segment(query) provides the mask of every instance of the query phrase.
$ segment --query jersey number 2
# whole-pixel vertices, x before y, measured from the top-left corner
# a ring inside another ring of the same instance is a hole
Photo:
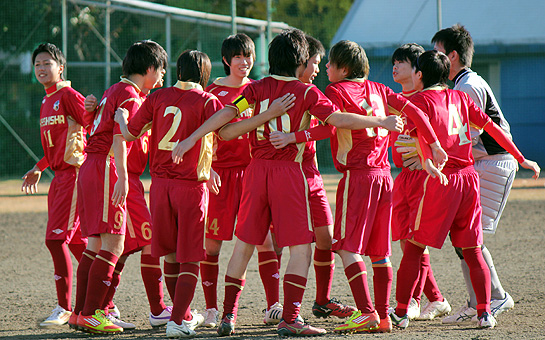
[[[162,150],[171,151],[176,146],[178,142],[172,142],[171,139],[175,134],[181,122],[182,116],[182,112],[178,107],[174,106],[170,106],[165,109],[164,116],[165,118],[169,113],[174,115],[171,127],[165,135],[161,140],[158,145],[158,149]]]

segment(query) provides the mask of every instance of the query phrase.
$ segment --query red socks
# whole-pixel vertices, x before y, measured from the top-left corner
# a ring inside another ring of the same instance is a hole
[[[207,309],[213,308],[218,309],[217,304],[217,285],[219,269],[219,255],[210,255],[206,254],[205,260],[200,262],[200,269],[202,285]]]
[[[104,303],[105,297],[110,286],[113,274],[118,258],[115,254],[108,252],[104,250],[100,250],[92,264],[89,270],[89,275],[85,300],[85,304],[81,313],[86,316],[94,314],[96,309],[102,308]]]
[[[264,287],[267,303],[267,308],[269,308],[276,303],[279,302],[279,282],[278,261],[276,252],[272,251],[267,251],[263,252],[258,252],[258,264],[260,276]]]
[[[69,244],[68,245],[68,249],[69,247],[71,253],[74,255],[75,259],[79,262],[83,253],[85,250],[87,246],[87,244],[83,243],[71,243]]]
[[[389,258],[376,258],[372,257],[373,277],[375,304],[376,311],[381,319],[385,319],[388,315],[389,302],[391,289],[393,278],[393,270]]]
[[[425,249],[418,246],[410,242],[406,242],[403,255],[397,274],[396,294],[397,306],[395,312],[397,316],[401,317],[407,314],[408,305],[418,280],[421,262],[421,257]]]
[[[97,254],[87,248],[83,253],[78,266],[76,276],[76,301],[75,305],[74,312],[78,314],[82,312],[85,302],[86,298],[88,281],[89,273],[90,268]]]
[[[324,250],[315,247],[314,258],[314,265],[316,280],[316,302],[320,305],[324,305],[328,303],[330,299],[330,294],[332,282],[333,274],[335,266],[335,260],[334,253],[330,249]]]
[[[480,247],[463,249],[463,256],[469,268],[472,285],[476,296],[477,304],[477,315],[481,316],[483,312],[490,312],[491,284],[490,271],[482,255],[482,251]]]
[[[162,273],[160,263],[160,259],[152,256],[149,254],[141,254],[141,274],[150,307],[150,310],[153,315],[159,315],[166,307],[163,300],[164,292],[163,294]]]
[[[183,319],[188,321],[192,319],[190,304],[193,298],[198,279],[199,269],[199,265],[192,263],[182,263],[180,266],[180,274],[177,281],[175,298],[173,302],[173,308],[171,318],[170,320],[175,322],[176,324],[181,325]]]
[[[120,278],[125,265],[124,261],[118,261],[112,275],[111,284],[109,287],[105,297],[103,306],[102,306],[105,311],[110,308],[114,308],[113,298],[115,294],[120,282]]]
[[[180,271],[180,264],[176,262],[172,263],[164,261],[164,271],[163,275],[165,279],[165,283],[167,287],[168,292],[172,301],[174,301],[175,297],[176,286],[178,278]]]
[[[284,301],[282,318],[283,318],[285,322],[289,324],[294,323],[296,318],[299,314],[303,296],[306,288],[307,278],[293,274],[285,274],[283,287],[284,291]]]
[[[345,268],[345,274],[347,278],[357,307],[361,312],[366,313],[372,313],[374,310],[369,291],[367,281],[367,274],[365,264],[362,260],[354,263]]]
[[[440,291],[436,281],[434,277],[432,268],[431,267],[430,258],[429,254],[424,253],[422,257],[422,266],[426,265],[428,268],[425,283],[423,289],[424,293],[430,302],[439,301],[445,301]]]
[[[237,313],[238,309],[238,301],[245,284],[245,280],[240,279],[236,279],[226,275],[225,278],[225,286],[224,309],[222,319],[228,314],[233,314],[236,320]]]
[[[61,240],[46,240],[45,243],[52,257],[54,266],[54,276],[56,288],[58,303],[61,307],[68,311],[72,310],[71,300],[72,290],[72,263],[68,246]]]

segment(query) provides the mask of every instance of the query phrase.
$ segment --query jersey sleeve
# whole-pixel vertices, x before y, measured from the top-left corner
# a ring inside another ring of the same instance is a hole
[[[300,143],[305,142],[321,140],[329,138],[334,135],[335,127],[328,124],[324,125],[320,125],[306,130],[295,132],[296,143]]]
[[[429,121],[429,119],[423,111],[417,106],[412,103],[407,99],[389,89],[387,96],[388,105],[393,107],[396,110],[402,113],[405,113],[408,119],[412,121],[415,126],[420,132],[425,140],[426,144],[431,144],[437,141],[437,137]]]
[[[140,97],[134,97],[129,93],[128,92],[127,98],[121,102],[118,108],[123,108],[127,109],[129,113],[129,118],[128,116],[129,122],[131,119],[139,109],[140,107],[141,101]],[[114,129],[113,133],[114,135],[121,134],[121,132],[118,124],[116,122],[114,125]],[[115,110],[113,114],[115,115]],[[117,110],[117,108],[114,109]]]
[[[204,110],[205,120],[209,119],[212,116],[218,111],[222,109],[224,107],[220,100],[215,96],[211,94],[210,94],[204,106]],[[239,111],[242,112],[244,111]]]
[[[71,89],[71,91],[66,93],[63,97],[62,103],[65,106],[64,111],[70,116],[79,124],[85,128],[85,130],[89,130],[91,124],[92,124],[94,116],[94,112],[88,112],[85,110],[84,103],[85,97],[75,90]]]
[[[304,100],[310,103],[309,113],[318,119],[324,124],[327,120],[334,112],[339,111],[338,107],[324,94],[315,86],[313,84],[306,92]]]
[[[230,104],[224,105],[235,108],[237,112],[237,117],[240,117],[242,112],[250,108],[255,101],[255,91],[256,83],[252,82],[243,90],[242,94],[238,97]]]
[[[133,137],[138,138],[151,128],[151,123],[153,119],[153,103],[156,96],[151,95],[140,107],[136,112],[129,120],[127,127],[129,132]],[[119,130],[118,124],[116,124],[116,125]],[[130,117],[130,110],[129,115]]]

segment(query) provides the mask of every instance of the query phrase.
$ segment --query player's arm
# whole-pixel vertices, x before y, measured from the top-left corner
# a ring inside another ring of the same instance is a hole
[[[540,168],[536,162],[526,159],[518,149],[514,143],[507,137],[502,129],[496,124],[492,122],[490,122],[484,126],[484,130],[492,137],[498,142],[498,144],[515,157],[522,167],[530,170],[534,171],[533,179],[538,179],[540,174]]]
[[[127,109],[123,108],[118,108],[116,111],[114,118],[115,122],[118,123],[123,137],[126,141],[130,142],[136,140],[137,138],[136,136],[132,135],[129,131],[127,126],[128,122],[129,112]]]
[[[269,136],[269,139],[271,143],[275,148],[279,149],[293,143],[302,143],[326,139],[332,137],[334,133],[335,128],[331,125],[323,125],[319,125],[314,127],[306,130],[288,133],[286,133],[279,131],[272,131]]]
[[[96,109],[98,105],[98,103],[97,99],[94,95],[90,94],[85,98],[84,105],[86,111],[89,112],[94,112]]]
[[[220,138],[227,141],[234,139],[255,129],[273,119],[280,116],[293,107],[296,97],[292,94],[289,93],[274,100],[267,110],[259,114],[252,116],[251,118],[242,120],[235,123],[228,124],[219,131]]]
[[[21,190],[28,194],[38,193],[37,186],[41,177],[42,172],[49,166],[47,159],[44,156],[37,164],[22,177],[23,181],[22,188],[21,186]]]
[[[369,128],[381,127],[391,131],[396,131],[401,132],[403,128],[403,120],[398,116],[387,116],[383,117],[371,116],[365,116],[347,112],[336,111],[327,118],[325,122],[339,128],[354,130],[359,130]]]
[[[416,142],[416,147],[423,160],[422,164],[425,171],[433,178],[438,178],[441,184],[445,186],[449,183],[447,178],[441,171],[441,169],[438,169],[434,164],[432,160],[432,150],[429,144],[420,141],[420,137]]]
[[[216,195],[218,196],[221,185],[221,179],[218,173],[216,172],[211,168],[210,171],[210,177],[206,184],[209,190]]]
[[[127,164],[127,151],[126,142],[122,135],[114,135],[113,142],[114,162],[115,160],[116,169],[118,177],[117,181],[115,184],[114,189],[112,195],[112,205],[117,206],[122,206],[125,202],[129,187],[128,181]]]

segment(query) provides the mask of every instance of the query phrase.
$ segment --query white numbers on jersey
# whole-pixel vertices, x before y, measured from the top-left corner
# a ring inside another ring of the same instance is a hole
[[[162,150],[171,151],[176,146],[178,142],[172,142],[171,139],[175,134],[181,122],[182,116],[182,112],[178,107],[174,106],[170,106],[165,109],[164,116],[165,118],[169,113],[174,115],[172,124],[169,130],[161,140],[158,145],[158,149]]]
[[[45,140],[46,140],[48,148],[49,147],[54,147],[54,144],[53,144],[50,130],[47,130],[43,132]]]
[[[148,153],[148,149],[149,139],[148,135],[144,135],[141,140],[142,147],[142,151],[145,155],[146,154]]]
[[[281,132],[288,133],[291,131],[291,123],[289,115],[285,113],[280,116],[281,120],[282,128]],[[264,134],[265,130],[265,125],[261,125],[261,126],[257,128],[257,140],[265,140]],[[272,118],[268,123],[270,131],[279,131],[277,124],[277,118]],[[262,113],[268,109],[269,103],[269,99],[266,99],[260,102],[260,113]]]
[[[93,126],[90,132],[90,136],[92,136],[96,131],[101,121],[102,116],[106,102],[107,102],[107,98],[105,96],[99,105],[99,113],[95,118],[93,124]]]
[[[364,99],[360,104],[363,110],[367,111],[367,116],[385,117],[386,115],[384,104],[381,97],[376,94],[370,94],[369,99],[371,106]],[[378,131],[378,136],[383,137],[388,136],[388,130],[380,127],[377,128],[366,128],[367,133],[368,137],[372,138],[377,136],[375,129]]]
[[[448,135],[458,135],[460,139],[459,146],[464,145],[472,142],[468,137],[468,128],[467,124],[462,124],[461,116],[457,108],[454,104],[449,104],[448,109],[449,114],[448,129]]]

